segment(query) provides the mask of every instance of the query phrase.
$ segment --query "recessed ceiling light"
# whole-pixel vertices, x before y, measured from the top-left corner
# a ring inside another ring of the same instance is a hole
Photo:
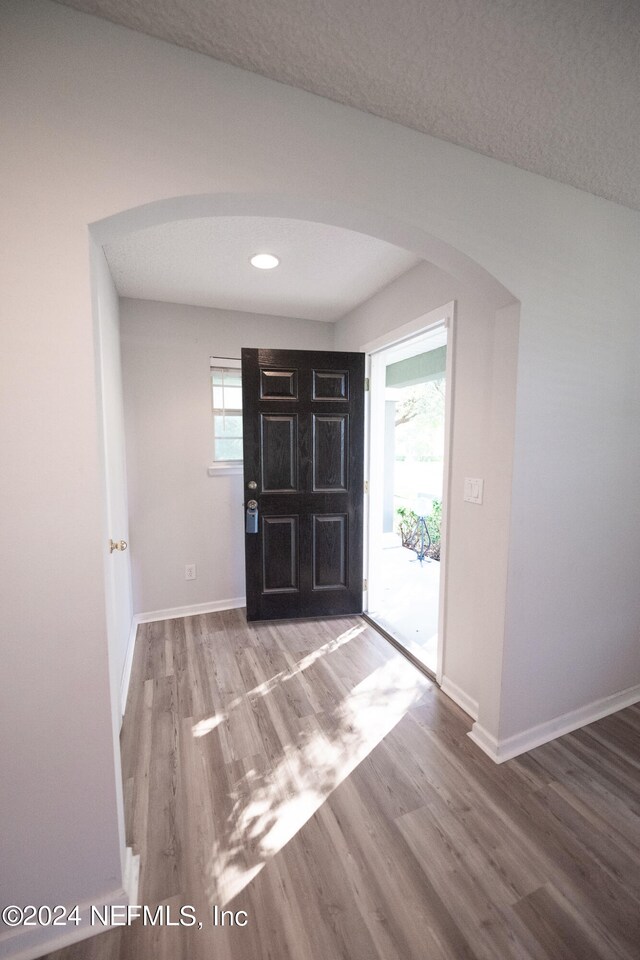
[[[280,261],[276,256],[266,253],[260,253],[250,257],[250,263],[255,267],[259,269],[269,270],[278,266]]]

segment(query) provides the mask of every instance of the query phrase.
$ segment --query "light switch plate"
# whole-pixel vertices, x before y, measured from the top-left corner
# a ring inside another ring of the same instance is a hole
[[[464,501],[472,503],[481,504],[483,501],[483,479],[477,478],[465,478],[464,483]]]

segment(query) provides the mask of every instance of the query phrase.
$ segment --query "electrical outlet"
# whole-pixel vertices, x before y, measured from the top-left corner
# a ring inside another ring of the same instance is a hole
[[[185,580],[195,580],[197,577],[196,563],[185,565]]]

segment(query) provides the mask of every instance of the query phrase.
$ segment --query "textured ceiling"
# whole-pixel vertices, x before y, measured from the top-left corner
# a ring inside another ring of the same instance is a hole
[[[629,206],[640,207],[640,0],[268,0],[59,0],[69,6],[95,14],[277,80],[353,106]]]
[[[348,230],[322,224],[276,218],[244,217],[216,217],[174,222],[137,232],[105,246],[105,252],[118,292],[123,296],[333,322],[419,261],[415,256],[383,241]],[[258,252],[272,252],[281,259],[280,266],[270,271],[259,270],[249,265],[249,257]]]

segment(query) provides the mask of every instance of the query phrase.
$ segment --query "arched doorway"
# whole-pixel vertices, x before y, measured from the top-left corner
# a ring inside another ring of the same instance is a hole
[[[283,217],[329,224],[381,239],[411,251],[432,265],[443,275],[451,277],[465,289],[473,291],[473,299],[492,305],[489,311],[502,304],[513,303],[513,298],[501,284],[481,267],[449,245],[406,222],[398,221],[370,210],[296,197],[260,196],[249,194],[222,194],[167,199],[114,215],[91,225],[90,231],[93,244],[98,248],[114,238],[175,220],[230,216],[241,217]],[[114,716],[119,718],[122,706],[120,685],[113,690],[112,705]],[[118,598],[113,596],[113,582],[106,571],[107,592],[113,606],[118,606]],[[99,349],[101,342],[101,312],[99,302],[95,311]],[[105,411],[105,382],[102,386],[102,411]],[[110,492],[106,483],[104,500],[109,504]],[[467,311],[469,322],[473,321],[473,305]],[[109,428],[102,431],[108,444]],[[457,519],[455,510],[452,519],[455,528]],[[105,465],[109,458],[105,454]]]

